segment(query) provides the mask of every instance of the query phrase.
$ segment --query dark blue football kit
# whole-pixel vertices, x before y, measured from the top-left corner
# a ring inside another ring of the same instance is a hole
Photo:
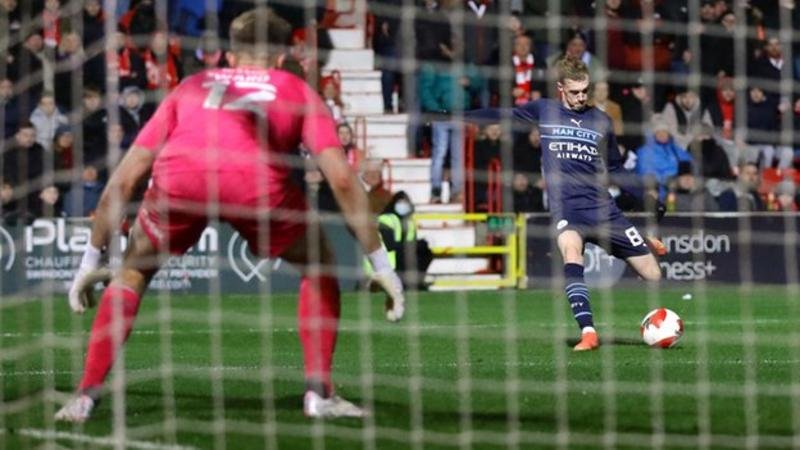
[[[592,242],[606,249],[611,254],[622,259],[649,253],[649,248],[639,231],[625,218],[607,190],[607,180],[620,180],[622,185],[630,185],[632,174],[623,167],[623,159],[618,149],[610,118],[603,112],[590,106],[578,112],[568,109],[559,100],[541,99],[510,109],[483,109],[465,112],[465,119],[488,123],[511,119],[517,122],[538,125],[541,134],[542,170],[549,199],[551,213],[556,235],[567,229],[572,229],[579,233],[585,242]],[[634,192],[636,196],[641,198],[641,192]]]

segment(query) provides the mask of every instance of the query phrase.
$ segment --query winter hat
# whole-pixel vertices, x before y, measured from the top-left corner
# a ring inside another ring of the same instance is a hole
[[[61,135],[69,133],[73,133],[72,127],[68,125],[59,125],[54,134],[54,138],[56,139],[60,137]]]
[[[669,131],[669,127],[663,117],[659,114],[654,114],[651,121],[651,126],[653,133],[660,131]]]
[[[775,195],[785,195],[789,196],[794,197],[796,193],[796,187],[793,181],[789,180],[785,180],[776,185],[775,190]]]

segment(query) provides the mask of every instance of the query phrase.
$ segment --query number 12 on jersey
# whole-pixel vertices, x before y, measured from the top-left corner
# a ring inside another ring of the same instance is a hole
[[[212,81],[203,84],[203,87],[210,89],[202,106],[207,109],[219,109],[235,111],[246,111],[251,112],[259,116],[264,117],[266,112],[263,104],[275,100],[277,92],[276,86],[263,82],[237,81]],[[247,91],[225,102],[226,93],[232,83],[236,91]]]

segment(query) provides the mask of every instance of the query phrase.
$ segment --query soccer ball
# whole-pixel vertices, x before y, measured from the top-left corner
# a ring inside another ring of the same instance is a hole
[[[682,319],[674,312],[666,308],[658,308],[648,313],[641,322],[640,330],[643,341],[648,345],[655,348],[669,348],[675,346],[683,334],[684,328]]]

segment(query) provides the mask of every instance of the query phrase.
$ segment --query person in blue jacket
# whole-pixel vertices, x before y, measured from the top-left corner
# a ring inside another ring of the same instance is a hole
[[[658,191],[658,196],[661,201],[665,200],[667,194],[669,183],[678,173],[680,162],[692,162],[692,155],[676,143],[668,128],[667,124],[658,117],[653,117],[652,134],[646,137],[645,144],[637,150],[636,172],[643,177],[645,181]]]

